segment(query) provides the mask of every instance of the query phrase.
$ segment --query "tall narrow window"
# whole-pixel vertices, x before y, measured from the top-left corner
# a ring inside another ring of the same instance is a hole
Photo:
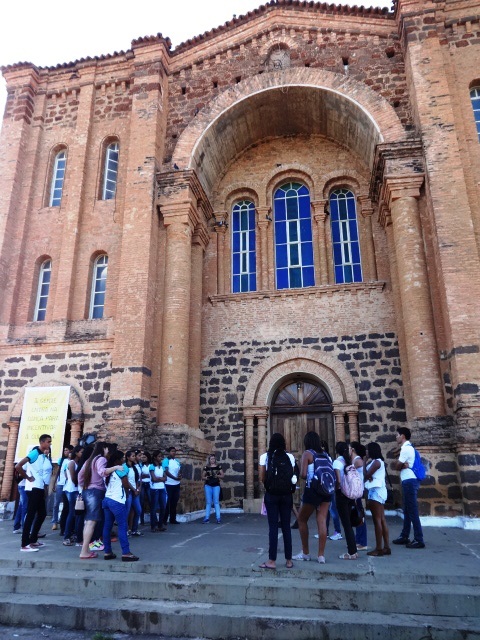
[[[56,154],[53,167],[49,203],[49,207],[59,207],[61,203],[64,181],[66,165],[66,151],[62,150]]]
[[[470,95],[474,117],[476,125],[477,133],[480,142],[480,87],[476,87],[470,90]]]
[[[91,292],[91,296],[89,318],[103,318],[105,303],[106,285],[108,261],[108,255],[101,255],[96,260],[94,264]]]
[[[119,148],[119,142],[113,142],[107,146],[105,150],[105,159],[103,176],[102,199],[107,200],[115,198],[117,182],[118,172]]]
[[[256,289],[256,282],[255,211],[254,203],[248,200],[243,200],[234,205],[232,213],[232,289],[233,293],[255,291]]]
[[[335,278],[336,283],[362,282],[362,274],[355,198],[351,190],[341,189],[332,193],[330,197],[331,221]]]
[[[274,197],[275,235],[276,283],[277,289],[309,287],[315,285],[310,199],[308,188],[300,183],[290,182],[285,184],[277,190]]]
[[[51,260],[47,260],[42,263],[40,269],[34,315],[34,321],[45,321],[51,278]]]

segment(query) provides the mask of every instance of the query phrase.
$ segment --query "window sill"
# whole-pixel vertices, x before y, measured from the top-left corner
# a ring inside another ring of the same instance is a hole
[[[268,290],[245,293],[239,293],[219,294],[208,296],[212,306],[222,303],[227,304],[233,302],[245,302],[262,299],[289,299],[297,297],[318,297],[329,296],[336,293],[355,295],[362,292],[383,291],[386,283],[378,281],[357,283],[324,285],[297,289],[287,289],[271,291]]]

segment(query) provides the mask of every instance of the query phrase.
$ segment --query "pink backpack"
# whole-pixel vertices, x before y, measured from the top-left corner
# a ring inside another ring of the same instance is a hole
[[[349,465],[345,465],[344,471],[344,475],[341,482],[341,491],[346,497],[354,500],[362,497],[364,492],[364,484],[353,464]]]

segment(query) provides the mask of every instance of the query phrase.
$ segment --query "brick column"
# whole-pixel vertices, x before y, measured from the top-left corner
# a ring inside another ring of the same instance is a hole
[[[345,415],[343,411],[334,411],[333,412],[335,428],[335,438],[336,442],[345,441],[346,437],[345,432]]]
[[[435,333],[424,249],[418,207],[419,190],[423,182],[423,175],[385,177],[385,200],[390,206],[399,284],[399,290],[402,309],[411,387],[413,416],[418,417],[438,416],[444,414],[443,398],[435,337]]]
[[[226,224],[227,212],[221,212],[217,213],[214,213],[215,221],[215,231],[217,235],[217,293],[221,295],[227,292],[226,291],[230,292],[230,288],[225,286],[225,243],[227,226]]]
[[[0,498],[2,500],[9,500],[11,493],[14,474],[15,453],[18,437],[20,422],[20,418],[14,419],[7,423],[7,427],[9,431],[7,448]]]
[[[348,422],[349,430],[350,442],[355,441],[359,441],[358,415],[358,411],[347,411]]]
[[[75,419],[71,419],[70,424],[71,433],[70,440],[70,445],[77,446],[78,442],[82,435],[82,431],[83,423],[81,420]]]
[[[257,224],[259,232],[259,241],[257,244],[257,263],[258,272],[257,279],[258,288],[262,290],[269,290],[268,281],[269,262],[268,257],[268,234],[270,223],[269,219],[271,210],[267,207],[257,208],[258,220]]]
[[[257,414],[258,436],[258,454],[259,456],[266,451],[268,447],[267,426],[268,408],[265,408],[264,414],[260,412]]]
[[[246,496],[247,500],[253,500],[254,496],[254,443],[253,438],[254,414],[248,414],[244,415],[245,425],[245,470],[246,492]]]
[[[369,281],[377,281],[377,273],[375,251],[373,236],[372,222],[373,212],[373,208],[369,199],[361,195],[358,199],[361,214],[365,220],[365,226],[364,245],[366,252],[365,259],[361,261],[363,262],[364,280]]]
[[[197,224],[192,241],[191,260],[192,266],[190,304],[190,332],[188,365],[189,363],[187,407],[187,424],[191,427],[197,428],[199,424],[200,400],[200,384],[202,337],[202,300],[203,264],[204,252],[209,240],[208,232],[205,226]]]
[[[191,260],[191,247],[192,229],[188,210],[182,215],[175,215],[175,210],[170,213],[165,205],[162,209],[167,232],[165,255],[165,274],[163,326],[162,338],[162,355],[159,400],[159,410],[160,422],[187,424],[187,414],[190,326]]]
[[[318,249],[318,263],[319,279],[317,279],[317,284],[325,285],[329,283],[328,274],[327,254],[326,231],[325,227],[327,216],[325,212],[325,207],[329,200],[319,200],[317,201],[312,201],[311,205],[314,212],[314,219],[317,225],[317,233],[318,241],[317,245]]]
[[[75,289],[74,283],[77,267],[77,254],[80,231],[81,219],[85,196],[85,180],[89,159],[87,154],[90,149],[90,137],[93,124],[93,115],[95,95],[95,78],[96,66],[81,68],[81,89],[78,95],[78,108],[75,132],[73,138],[74,142],[70,146],[67,153],[65,180],[60,209],[63,226],[61,236],[61,246],[57,265],[54,260],[52,265],[53,271],[57,273],[57,281],[52,302],[50,318],[57,322],[49,327],[50,333],[56,334],[59,330],[64,333],[66,326],[66,321],[70,319],[72,302]]]

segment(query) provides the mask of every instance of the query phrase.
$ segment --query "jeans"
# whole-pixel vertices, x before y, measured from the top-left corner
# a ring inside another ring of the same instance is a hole
[[[360,546],[367,546],[367,530],[366,519],[364,516],[364,521],[360,526],[356,527],[355,540],[356,538],[356,544]],[[356,502],[358,509],[363,509],[362,498],[357,498]]]
[[[166,489],[150,489],[150,522],[151,530],[158,528],[159,524],[163,525],[165,514],[165,507]],[[157,519],[157,511],[159,512]]]
[[[146,505],[150,503],[150,484],[142,481],[141,488],[140,498],[141,512],[140,521],[143,526],[145,523],[144,519],[145,513]]]
[[[290,522],[290,516],[292,508],[293,500],[292,494],[281,495],[279,496],[270,494],[267,492],[264,498],[269,527],[269,560],[276,561],[277,556],[278,538],[278,523],[280,519],[284,542],[284,554],[286,560],[292,560],[292,542]]]
[[[25,518],[27,509],[27,505],[28,501],[24,486],[18,486],[19,495],[19,499],[16,513],[13,525],[13,529],[17,530],[22,528]]]
[[[26,492],[28,502],[26,515],[22,533],[22,547],[24,547],[31,543],[36,543],[38,540],[38,534],[43,523],[46,517],[46,512],[45,489],[34,488],[31,490]]]
[[[341,525],[336,505],[335,494],[332,497],[332,499],[327,516],[326,524],[327,530],[327,536],[328,532],[330,520],[330,516],[332,517],[334,525],[334,531],[337,533],[341,533]]]
[[[104,498],[102,505],[104,510],[104,521],[103,536],[104,550],[106,554],[112,553],[111,538],[111,533],[114,522],[117,521],[118,531],[118,536],[123,555],[129,554],[130,550],[127,532],[127,514],[125,504],[115,501],[110,498]]]
[[[126,501],[126,505],[127,519],[129,518],[130,511],[133,506],[134,514],[132,524],[132,532],[138,532],[138,526],[141,513],[140,495],[136,496],[130,491]]]
[[[220,519],[220,505],[219,501],[220,491],[220,485],[216,486],[212,486],[205,484],[204,487],[205,492],[206,506],[205,519],[208,520],[210,516],[211,511],[212,501],[213,501],[215,513],[217,521],[221,520]]]
[[[424,542],[423,536],[423,532],[418,511],[418,507],[417,496],[420,483],[417,479],[412,478],[407,480],[402,481],[402,504],[404,515],[404,521],[401,536],[402,538],[409,539],[411,527],[413,524],[414,539],[419,542]]]
[[[59,524],[59,507],[62,502],[64,485],[60,485],[57,483],[55,491],[54,500],[53,512],[52,519],[52,523]]]
[[[65,491],[66,497],[68,501],[68,515],[65,524],[64,536],[65,540],[66,540],[72,537],[75,529],[75,503],[78,495],[78,491],[73,491],[71,492]]]
[[[355,534],[350,522],[350,506],[353,501],[345,496],[340,490],[336,490],[336,503],[339,515],[344,531],[347,546],[348,554],[352,555],[356,553],[357,549],[355,539]]]
[[[164,521],[165,525],[169,518],[170,523],[176,522],[177,509],[177,505],[179,500],[180,490],[180,484],[174,485],[170,485],[166,484],[165,486],[168,498],[165,514]]]

